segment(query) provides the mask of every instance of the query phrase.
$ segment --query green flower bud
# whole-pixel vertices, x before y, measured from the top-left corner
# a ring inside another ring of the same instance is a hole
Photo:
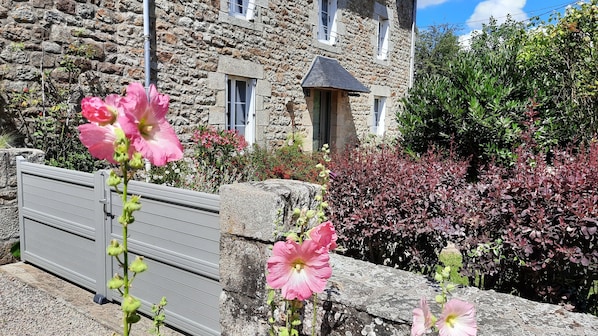
[[[125,226],[134,222],[135,220],[134,216],[133,216],[129,213],[124,213],[123,215],[119,216],[119,220],[118,218],[119,223]]]
[[[301,210],[299,208],[295,208],[293,211],[293,215],[292,213],[293,218],[298,218],[301,214]]]
[[[121,288],[124,284],[124,281],[118,274],[108,281],[107,285],[109,289],[117,289]]]
[[[310,210],[307,211],[306,214],[307,219],[310,219],[314,217],[315,215],[315,211],[310,209]]]
[[[443,280],[442,274],[441,274],[437,272],[436,272],[434,277],[435,281],[440,282],[444,281]]]
[[[122,180],[113,170],[112,172],[111,170],[110,175],[107,181],[107,184],[114,187],[120,184]]]
[[[319,170],[323,169],[325,168],[323,164],[319,163],[318,163],[315,168]]]
[[[148,266],[147,265],[143,260],[143,257],[139,256],[137,256],[135,260],[130,264],[129,269],[131,271],[137,273],[141,273],[147,270]]]
[[[321,205],[322,208],[328,208],[328,203],[326,202],[322,202]]]
[[[292,240],[298,242],[299,240],[299,238],[297,234],[298,233],[292,232],[290,233],[286,236],[287,240]]]
[[[439,294],[435,296],[435,300],[438,304],[442,304],[445,303],[445,297],[443,295]]]
[[[323,200],[322,195],[316,195],[315,198],[316,201],[321,202]]]
[[[442,272],[442,276],[444,279],[448,279],[450,277],[450,273],[451,269],[450,266],[445,266],[447,267],[443,268]]]
[[[136,312],[139,307],[141,306],[141,302],[133,297],[129,295],[128,295],[123,298],[121,305],[121,307],[122,311],[126,313],[132,313]]]
[[[122,164],[128,161],[128,155],[125,151],[125,153],[115,150],[115,152],[113,156],[114,160],[115,161]]]
[[[137,152],[135,152],[129,164],[133,169],[140,169],[144,167],[144,161],[142,156],[141,153]]]
[[[124,247],[120,245],[118,241],[116,240],[112,240],[110,245],[107,248],[107,254],[110,256],[117,256],[123,253],[124,251]]]
[[[126,212],[133,213],[131,212],[137,211],[141,209],[140,196],[134,195],[125,203],[123,211]]]

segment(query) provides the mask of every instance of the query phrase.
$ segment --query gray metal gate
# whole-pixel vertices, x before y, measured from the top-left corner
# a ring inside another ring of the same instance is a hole
[[[167,297],[167,324],[194,335],[220,335],[218,302],[221,290],[219,282],[219,197],[215,195],[133,181],[129,185],[129,193],[141,196],[142,210],[135,213],[136,220],[129,228],[129,249],[132,254],[143,255],[149,267],[148,271],[135,279],[133,294],[142,301],[142,311],[149,314],[151,303],[157,303],[163,295]],[[106,288],[106,283],[118,270],[112,259],[106,255],[106,247],[113,238],[121,240],[121,227],[117,220],[122,208],[120,196],[108,188],[105,181],[109,172],[85,173],[26,162],[23,158],[17,158],[19,217],[21,236],[21,259],[48,270],[111,300],[120,300],[119,294]]]

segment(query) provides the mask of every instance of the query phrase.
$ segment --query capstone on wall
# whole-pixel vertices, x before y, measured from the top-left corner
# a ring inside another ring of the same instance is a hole
[[[248,20],[229,15],[227,0],[155,0],[151,9],[152,25],[155,30],[150,39],[152,44],[152,78],[157,81],[158,89],[171,97],[170,119],[184,143],[189,140],[192,129],[199,124],[210,124],[223,127],[226,121],[226,76],[240,76],[255,79],[255,142],[270,146],[280,146],[291,133],[299,132],[307,139],[305,147],[311,147],[314,101],[302,90],[301,83],[316,55],[334,58],[366,87],[383,88],[379,91],[354,95],[342,91],[334,92],[335,114],[330,124],[335,127],[331,141],[339,147],[353,140],[363,140],[371,130],[374,94],[387,93],[385,125],[390,135],[396,134],[394,115],[399,99],[404,96],[409,85],[412,35],[413,1],[361,0],[338,0],[338,9],[336,42],[332,45],[317,41],[318,0],[256,0],[253,17]],[[86,94],[122,93],[128,82],[144,81],[143,1],[139,0],[0,0],[0,91],[6,104],[10,92],[38,91],[41,82],[71,83],[73,107]],[[389,48],[387,60],[376,59],[377,27],[376,12],[385,7],[390,26]]]

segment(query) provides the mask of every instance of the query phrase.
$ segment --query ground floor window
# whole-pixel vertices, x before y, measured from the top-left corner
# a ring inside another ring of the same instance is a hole
[[[373,112],[373,117],[371,129],[371,133],[381,136],[384,134],[384,121],[385,113],[386,97],[380,97],[376,96],[374,97]]]
[[[226,107],[227,121],[226,127],[230,130],[234,130],[244,137],[248,144],[252,144],[255,140],[255,89],[255,79],[235,77],[231,76],[227,78],[227,103]]]

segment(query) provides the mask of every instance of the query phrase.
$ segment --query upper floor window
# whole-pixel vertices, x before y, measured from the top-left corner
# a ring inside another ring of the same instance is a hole
[[[373,19],[376,27],[375,36],[376,36],[374,54],[375,52],[375,58],[379,60],[387,60],[389,52],[389,40],[390,36],[391,24],[389,18],[392,17],[392,9],[378,2],[374,2],[374,10]]]
[[[247,143],[252,144],[255,139],[255,134],[254,130],[255,126],[255,102],[254,95],[255,79],[236,77],[227,77],[227,95],[226,116],[227,120],[226,127],[229,130],[236,130],[240,135],[244,136]]]
[[[253,20],[254,16],[255,8],[255,0],[229,0],[229,14],[233,16],[243,18],[247,20]]]
[[[318,41],[333,45],[336,43],[337,31],[337,0],[319,0],[318,25]]]
[[[376,96],[375,98],[374,96],[373,116],[371,129],[371,133],[381,136],[384,134],[384,126],[386,98],[384,97],[380,97]]]
[[[381,15],[378,15],[377,26],[377,58],[383,60],[387,58],[388,54],[389,38],[389,34],[390,26],[388,17],[385,17]]]

